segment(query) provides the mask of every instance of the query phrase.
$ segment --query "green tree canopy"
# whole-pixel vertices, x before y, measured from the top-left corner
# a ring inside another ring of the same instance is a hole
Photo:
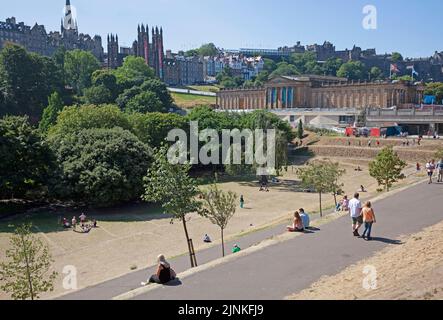
[[[151,79],[144,82],[140,85],[134,86],[129,89],[124,90],[122,94],[117,98],[116,102],[122,110],[145,112],[167,112],[173,105],[173,101],[172,97],[167,89],[166,85],[157,79]]]
[[[277,64],[277,67],[270,75],[271,78],[277,76],[287,76],[300,75],[301,73],[297,67],[295,65],[287,63],[288,62],[281,62]]]
[[[91,86],[92,82],[92,74],[100,68],[100,63],[91,52],[76,49],[72,51],[67,51],[65,55],[64,68],[66,79],[68,83],[78,94],[82,94],[83,90]]]
[[[114,74],[117,78],[117,82],[123,89],[127,89],[132,87],[136,85],[140,85],[146,80],[154,78],[155,76],[154,70],[147,65],[144,59],[140,57],[129,56],[124,59],[123,65],[115,70],[114,69]]]
[[[111,105],[103,105],[99,106],[89,105],[84,105],[79,107],[75,106],[67,107],[59,114],[56,125],[49,130],[49,136],[51,137],[61,135],[65,135],[79,132],[84,129],[103,128],[110,129],[116,127],[120,127],[127,130],[131,130],[131,126],[127,118],[127,115],[122,112],[117,106]]]
[[[53,155],[46,143],[43,141],[39,132],[29,124],[27,117],[7,116],[0,120],[0,199],[21,198],[26,198],[29,191],[38,190],[47,185],[55,165]]]
[[[42,133],[46,134],[51,126],[52,126],[56,123],[58,115],[63,109],[64,105],[63,101],[60,96],[57,92],[54,92],[48,99],[48,105],[44,110],[42,118],[39,124],[39,129]]]
[[[323,161],[313,161],[306,166],[297,170],[297,174],[301,181],[304,188],[311,189],[315,190],[319,195],[319,201],[320,215],[323,216],[322,199],[322,194],[330,192],[336,195],[338,190],[341,186],[338,181],[340,177],[344,174],[344,171],[340,169],[338,163],[334,163]]]
[[[169,132],[174,129],[180,129],[187,130],[188,125],[187,118],[176,114],[166,113],[149,113],[145,114],[135,113],[129,115],[129,120],[133,129],[133,131],[140,140],[154,148],[159,148],[162,144],[166,142],[166,139]]]
[[[328,75],[332,76],[336,76],[338,71],[342,65],[343,64],[343,60],[339,58],[329,58],[325,63],[323,67],[324,72]]]
[[[403,57],[400,53],[396,52],[393,52],[391,56],[391,61],[394,62],[399,62],[403,61]]]
[[[95,86],[103,86],[109,90],[110,91],[113,102],[114,102],[117,97],[120,93],[120,88],[117,83],[117,79],[112,70],[96,70],[92,75],[92,85]]]
[[[337,74],[338,77],[342,77],[347,78],[350,80],[360,80],[366,78],[365,75],[365,66],[362,62],[358,61],[350,61],[348,62],[343,64],[338,71]]]
[[[114,102],[113,95],[109,89],[104,85],[97,85],[88,88],[84,90],[84,94],[85,102],[88,104],[97,105],[110,103]]]
[[[380,68],[376,67],[372,67],[370,71],[371,80],[381,80],[383,77],[383,72]]]
[[[0,116],[8,114],[11,115],[28,115],[34,123],[41,117],[43,110],[47,103],[48,96],[55,91],[60,92],[64,91],[63,75],[61,71],[52,59],[35,54],[26,52],[24,48],[14,45],[8,45],[0,51]]]
[[[146,91],[142,92],[129,100],[129,102],[127,103],[125,111],[132,112],[144,113],[153,112],[165,112],[162,102],[158,98],[156,94],[150,91]]]
[[[51,146],[56,155],[62,171],[57,192],[61,198],[73,200],[82,203],[98,207],[113,205],[137,199],[141,196],[143,188],[143,177],[146,173],[150,162],[150,148],[131,133],[121,128],[116,127],[111,129],[86,129],[78,132],[56,137],[51,140]]]
[[[376,159],[369,164],[369,172],[371,176],[376,179],[379,185],[384,187],[386,191],[389,191],[393,184],[400,180],[406,178],[402,172],[402,171],[406,166],[405,162],[401,160],[397,153],[394,151],[392,147],[386,147],[377,155]]]

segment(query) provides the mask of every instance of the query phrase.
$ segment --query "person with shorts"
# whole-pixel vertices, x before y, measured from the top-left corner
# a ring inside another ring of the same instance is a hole
[[[436,169],[435,160],[431,160],[426,164],[426,168],[429,179],[429,183],[427,184],[432,184],[433,182],[433,180],[432,180],[435,169]]]
[[[348,207],[349,209],[352,222],[353,235],[356,237],[360,236],[358,231],[359,229],[363,224],[362,209],[362,205],[360,199],[359,201],[360,196],[357,192],[354,196],[354,198],[349,201]]]

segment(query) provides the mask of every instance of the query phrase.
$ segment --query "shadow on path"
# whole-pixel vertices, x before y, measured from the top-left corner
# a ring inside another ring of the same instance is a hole
[[[397,245],[401,245],[405,243],[400,240],[396,240],[390,239],[379,237],[373,237],[372,240],[374,242],[381,242],[386,244]]]

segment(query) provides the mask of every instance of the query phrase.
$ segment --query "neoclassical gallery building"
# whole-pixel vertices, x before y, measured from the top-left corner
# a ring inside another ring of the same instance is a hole
[[[229,89],[221,90],[217,95],[217,107],[222,110],[251,110],[258,109],[281,110],[297,108],[312,109],[343,109],[389,108],[395,106],[399,108],[406,106],[410,107],[414,104],[421,104],[425,87],[421,84],[414,84],[404,81],[351,82],[344,78],[325,76],[304,75],[302,76],[282,76],[274,77],[262,87],[257,88]]]

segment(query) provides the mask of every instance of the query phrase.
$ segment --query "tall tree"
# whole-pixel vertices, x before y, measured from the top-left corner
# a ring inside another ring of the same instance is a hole
[[[297,176],[301,179],[302,185],[305,188],[311,189],[312,188],[317,192],[319,196],[319,200],[320,216],[323,216],[322,201],[322,195],[327,192],[332,192],[332,187],[338,179],[333,175],[330,170],[330,166],[328,163],[321,161],[315,161],[311,162],[306,166],[297,170]]]
[[[328,181],[329,181],[330,185],[329,186],[329,192],[331,192],[334,198],[335,206],[337,206],[337,196],[341,194],[343,191],[344,184],[340,181],[341,177],[346,173],[346,169],[341,169],[339,163],[327,162],[325,163],[326,169],[326,173],[329,177]]]
[[[44,110],[42,118],[39,124],[39,129],[42,133],[46,134],[51,126],[53,126],[56,122],[58,115],[63,109],[64,105],[63,100],[62,100],[60,95],[56,92],[54,92],[48,99],[48,105]]]
[[[51,146],[57,157],[61,170],[57,191],[59,198],[71,200],[96,207],[106,207],[139,199],[143,192],[143,177],[147,171],[150,163],[151,151],[149,147],[128,131],[118,127],[100,129],[99,128],[84,129],[77,132],[51,137]]]
[[[185,165],[173,164],[168,161],[167,154],[168,151],[166,146],[164,146],[154,152],[154,160],[152,165],[148,171],[147,175],[144,179],[145,192],[141,199],[150,202],[161,203],[165,213],[171,214],[174,218],[182,222],[188,247],[191,263],[191,267],[195,267],[192,255],[193,254],[187,224],[187,214],[194,212],[199,212],[200,204],[196,198],[199,193],[196,181],[189,176],[190,165]]]
[[[28,53],[24,48],[14,45],[7,45],[0,53],[0,101],[2,101],[3,107],[0,111],[0,116],[5,115],[28,115],[32,122],[37,122],[41,116],[44,108],[47,104],[48,96],[55,91],[62,92],[64,85],[62,72],[52,59],[32,53]]]
[[[92,82],[92,74],[100,68],[100,64],[96,57],[89,52],[76,49],[72,51],[67,51],[65,55],[64,68],[66,79],[68,83],[78,94],[82,94],[83,90],[91,86]]]
[[[376,159],[369,164],[369,172],[371,176],[377,180],[379,186],[383,186],[386,191],[389,191],[393,184],[400,180],[406,178],[402,172],[402,171],[406,166],[406,162],[403,161],[393,149],[392,147],[386,147],[377,155]]]
[[[6,257],[10,261],[0,263],[0,281],[2,284],[0,288],[11,295],[14,300],[25,300],[29,299],[33,300],[38,299],[40,294],[53,290],[53,283],[58,274],[54,271],[50,273],[51,264],[53,261],[48,246],[44,244],[41,240],[31,234],[31,225],[23,225],[17,228],[14,235],[10,238],[11,249],[6,251]]]
[[[54,157],[49,147],[43,139],[38,131],[30,125],[27,117],[8,116],[0,120],[0,198],[26,198],[28,191],[42,190],[47,184],[52,174],[54,165]]]
[[[225,257],[224,230],[226,229],[229,222],[234,215],[235,214],[237,205],[236,204],[238,196],[232,191],[225,192],[219,189],[216,183],[207,190],[203,192],[203,203],[200,212],[201,215],[207,217],[213,224],[217,225],[220,229],[222,245],[222,256]]]

